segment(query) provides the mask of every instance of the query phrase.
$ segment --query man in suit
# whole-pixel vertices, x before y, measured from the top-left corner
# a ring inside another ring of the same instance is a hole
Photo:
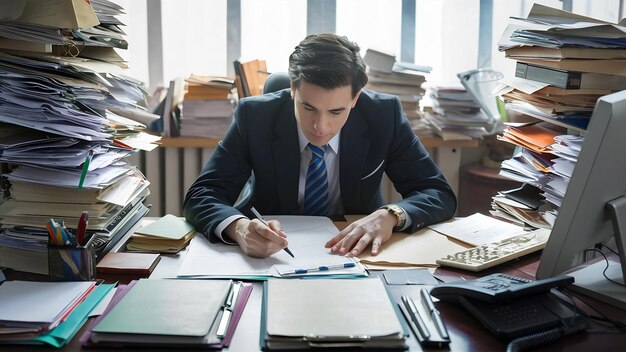
[[[371,253],[376,256],[394,231],[413,232],[430,224],[449,219],[456,210],[456,198],[440,171],[413,132],[397,97],[363,89],[368,80],[357,44],[331,33],[307,36],[295,49],[289,59],[290,88],[275,93],[241,99],[234,112],[234,122],[195,182],[187,192],[184,203],[184,213],[187,220],[212,240],[238,244],[247,255],[258,257],[269,256],[288,246],[287,236],[276,221],[269,221],[269,227],[233,206],[246,182],[252,174],[255,180],[251,205],[264,214],[303,214],[318,215],[369,214],[340,232],[325,244],[332,252],[341,255],[356,256],[371,244]],[[396,203],[384,205],[380,190],[383,174],[386,173],[403,199]]]

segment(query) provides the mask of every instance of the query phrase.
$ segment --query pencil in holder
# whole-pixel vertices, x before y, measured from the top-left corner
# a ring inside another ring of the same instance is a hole
[[[58,281],[86,281],[95,280],[96,266],[95,252],[92,246],[56,246],[48,245],[48,258],[49,276],[51,280]]]

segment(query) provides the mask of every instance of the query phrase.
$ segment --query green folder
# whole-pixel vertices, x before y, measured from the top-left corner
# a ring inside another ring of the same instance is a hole
[[[122,299],[92,330],[95,333],[115,334],[123,341],[123,335],[128,336],[134,334],[146,335],[193,336],[199,337],[207,335],[211,326],[229,291],[231,280],[214,281],[200,280],[177,280],[141,279],[133,287]]]

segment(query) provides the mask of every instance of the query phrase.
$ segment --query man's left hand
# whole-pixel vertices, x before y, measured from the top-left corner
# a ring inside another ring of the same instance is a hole
[[[378,209],[369,215],[354,222],[347,227],[331,239],[325,245],[326,248],[331,248],[331,253],[353,257],[359,255],[371,242],[372,246],[371,255],[377,255],[381,250],[382,244],[389,240],[397,223],[397,219],[385,209]]]

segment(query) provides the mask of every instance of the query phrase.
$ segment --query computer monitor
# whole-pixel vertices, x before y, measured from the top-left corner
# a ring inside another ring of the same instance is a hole
[[[561,274],[575,266],[583,250],[593,248],[598,243],[604,242],[615,236],[620,263],[612,263],[606,273],[610,278],[623,284],[626,271],[626,253],[625,248],[626,220],[626,90],[599,98],[586,131],[584,142],[556,220],[545,248],[536,274],[537,280]],[[575,277],[576,283],[574,289],[626,310],[626,288],[607,280],[603,274],[607,262],[603,260],[583,269],[567,274]]]

